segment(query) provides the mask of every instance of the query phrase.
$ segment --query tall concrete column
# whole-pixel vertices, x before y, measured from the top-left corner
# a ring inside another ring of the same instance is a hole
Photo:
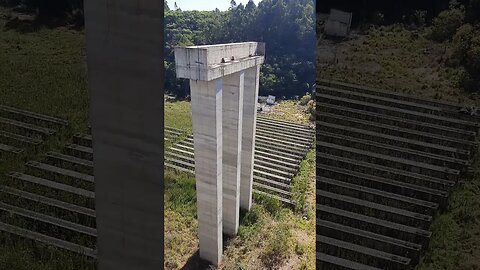
[[[220,263],[222,255],[222,178],[222,94],[222,78],[211,81],[190,81],[192,113],[192,119],[194,139],[195,172],[197,196],[198,226],[198,231],[200,250],[200,257],[216,264]]]
[[[242,71],[224,77],[223,80],[223,233],[230,235],[234,235],[238,232],[239,222],[240,183],[241,149],[243,108],[244,90],[244,72]]]
[[[250,210],[252,203],[253,168],[255,141],[256,119],[257,111],[256,107],[258,99],[259,79],[260,66],[255,66],[245,70],[244,98],[243,107],[243,120],[242,137],[241,160],[241,170],[240,193],[240,205],[242,209]]]
[[[88,85],[90,97],[90,117],[93,139],[93,160],[95,180],[95,194],[98,259],[98,270],[152,270],[163,269],[164,244],[163,229],[163,193],[163,95],[162,88],[164,75],[162,50],[163,46],[163,1],[99,0],[85,1],[85,21],[88,73]]]
[[[256,68],[264,62],[265,44],[255,42],[179,47],[175,48],[176,77],[190,79],[195,160],[195,172],[197,192],[197,206],[199,227],[200,257],[209,261],[214,264],[220,264],[222,253],[222,232],[233,235],[237,233],[239,224],[241,160],[242,150],[244,107],[244,89],[246,77],[245,71],[251,68]],[[248,91],[258,91],[253,87],[249,86]],[[255,114],[247,114],[248,118]]]

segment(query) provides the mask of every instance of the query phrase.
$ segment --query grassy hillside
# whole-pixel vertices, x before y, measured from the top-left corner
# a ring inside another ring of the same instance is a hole
[[[461,71],[458,67],[449,67],[445,65],[446,55],[451,45],[447,43],[436,43],[427,38],[428,33],[426,29],[411,31],[400,25],[393,25],[389,26],[373,27],[364,33],[353,32],[351,41],[336,42],[328,40],[321,40],[317,55],[317,75],[325,79],[332,79],[412,94],[419,96],[464,103],[479,102],[479,97],[475,94],[468,94],[460,90],[458,83],[458,77]]]
[[[419,96],[470,104],[479,104],[480,98],[475,94],[461,91],[458,84],[459,68],[445,66],[445,53],[451,45],[447,42],[443,43],[435,43],[427,38],[428,29],[408,30],[399,24],[390,26],[373,27],[365,33],[354,32],[350,40],[339,42],[328,40],[319,40],[320,46],[317,53],[317,76],[326,79],[332,79],[357,84],[403,92]],[[464,185],[457,188],[450,196],[448,210],[436,217],[432,225],[433,235],[428,249],[417,269],[421,270],[434,269],[480,269],[480,165],[478,161],[474,164],[475,176]]]
[[[88,96],[86,86],[86,77],[84,45],[84,33],[66,29],[55,29],[39,28],[32,32],[28,32],[28,24],[21,25],[17,28],[11,28],[3,17],[4,10],[0,10],[0,101],[1,105],[7,105],[68,119],[71,127],[46,142],[48,150],[58,149],[76,132],[85,132],[88,122]],[[62,269],[93,269],[93,263],[73,254],[38,244],[35,249],[29,242],[0,232],[0,269],[33,270]],[[42,154],[29,152],[18,158],[3,159],[0,164],[0,183],[5,183],[6,179],[5,174],[11,170],[22,171],[24,162],[28,160],[36,159]]]

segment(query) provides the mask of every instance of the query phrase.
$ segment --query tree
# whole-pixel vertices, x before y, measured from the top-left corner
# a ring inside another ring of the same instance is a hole
[[[452,8],[441,12],[433,21],[432,38],[438,41],[444,41],[453,37],[458,28],[463,24],[465,16],[465,11],[462,5],[461,7],[457,8]]]

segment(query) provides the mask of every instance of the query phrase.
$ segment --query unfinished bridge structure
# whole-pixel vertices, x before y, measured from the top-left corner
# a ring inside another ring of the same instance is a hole
[[[317,108],[316,132],[317,136],[317,176],[316,207],[317,221],[316,225],[317,269],[327,270],[332,269],[413,269],[418,262],[432,235],[430,228],[433,217],[445,208],[450,192],[468,178],[471,173],[472,159],[477,150],[477,137],[480,124],[477,117],[462,113],[461,105],[344,83],[329,81],[318,81],[316,94]]]

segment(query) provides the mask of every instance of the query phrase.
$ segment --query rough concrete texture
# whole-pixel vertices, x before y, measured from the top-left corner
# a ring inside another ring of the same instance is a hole
[[[264,62],[265,48],[265,44],[256,42],[246,42],[244,43],[237,43],[183,47],[179,47],[175,48],[175,55],[176,73],[178,78],[186,78],[194,80],[201,80],[208,81],[238,72],[254,66],[260,65]]]
[[[257,115],[256,106],[258,98],[259,78],[260,66],[256,66],[245,70],[244,96],[243,105],[243,118],[242,137],[241,160],[241,170],[240,193],[240,207],[247,210],[250,210],[252,202],[253,169],[255,141],[256,119]]]
[[[239,72],[223,77],[223,121],[223,189],[223,233],[230,235],[235,235],[238,231],[239,224],[240,178],[241,154],[242,125],[243,111],[244,87],[244,72]]]
[[[103,270],[163,269],[163,171],[163,95],[161,88],[164,73],[162,52],[163,40],[162,31],[163,1],[96,0],[85,2],[85,17],[89,90],[90,94],[90,110],[93,139],[97,226],[98,234],[98,269]]]
[[[195,160],[195,172],[197,191],[197,206],[199,226],[200,257],[216,264],[221,263],[222,249],[222,232],[233,236],[237,233],[239,225],[239,215],[241,190],[239,186],[244,185],[244,208],[249,209],[251,204],[254,136],[256,109],[256,102],[258,94],[258,85],[259,65],[264,62],[265,43],[247,42],[245,43],[236,43],[175,48],[176,73],[177,77],[190,79],[192,107],[192,114]],[[247,133],[243,132],[245,118],[247,118]],[[245,137],[247,144],[244,150],[242,141]],[[244,152],[248,155],[243,161],[242,157]],[[243,163],[247,164],[246,169],[241,168]],[[242,170],[247,179],[243,181]],[[245,106],[245,98],[249,104]]]
[[[198,231],[200,250],[200,257],[218,265],[221,261],[223,244],[222,231],[222,123],[222,79],[211,81],[190,81],[192,113],[192,119],[194,138],[195,172],[197,195]]]

